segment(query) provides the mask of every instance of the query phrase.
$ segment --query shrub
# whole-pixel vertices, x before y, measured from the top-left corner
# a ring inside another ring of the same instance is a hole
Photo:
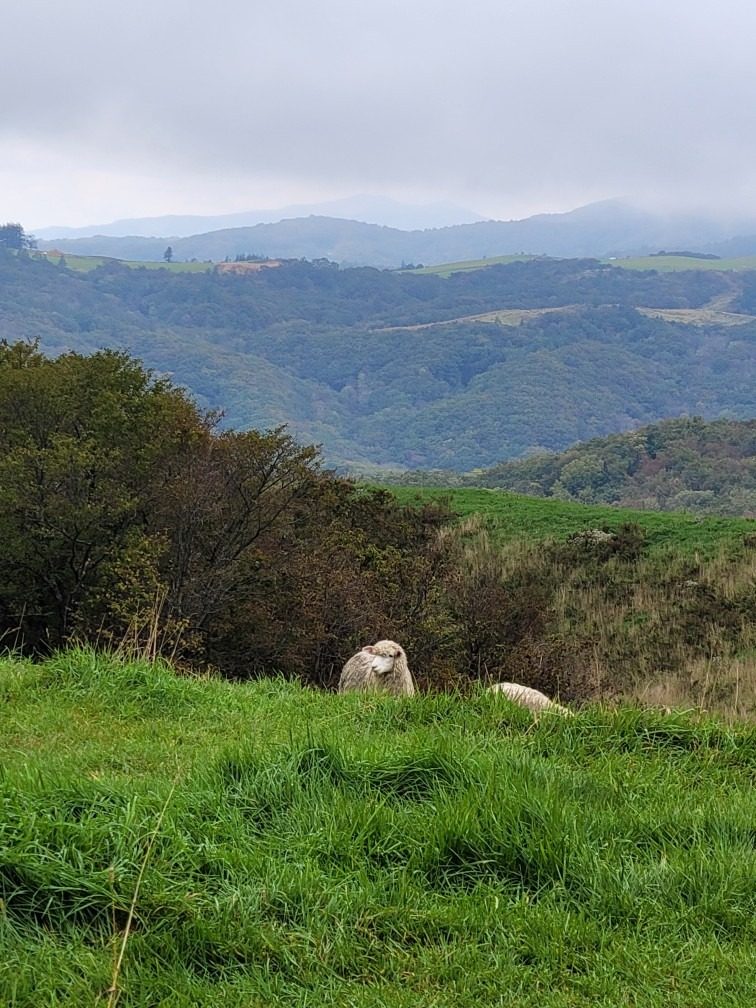
[[[348,654],[367,641],[394,635],[418,645],[433,602],[437,568],[436,531],[449,514],[443,506],[402,507],[385,491],[366,491],[323,470],[317,448],[298,445],[285,431],[217,432],[215,416],[202,414],[180,389],[152,375],[128,355],[105,351],[86,357],[71,353],[47,360],[32,343],[0,344],[0,539],[0,632],[33,654],[60,647],[72,639],[167,653],[196,666],[216,668],[228,676],[249,677],[273,669],[317,683],[331,683]]]

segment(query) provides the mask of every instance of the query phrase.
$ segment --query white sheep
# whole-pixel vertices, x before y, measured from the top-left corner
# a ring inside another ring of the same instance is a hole
[[[383,640],[373,645],[365,646],[348,660],[344,666],[340,678],[338,689],[339,693],[352,691],[375,692],[384,692],[397,696],[403,695],[410,696],[415,694],[415,687],[404,650],[395,641]]]
[[[515,683],[501,682],[490,686],[486,692],[497,694],[503,694],[514,703],[528,709],[535,714],[539,714],[544,711],[569,716],[574,716],[571,711],[555,702],[543,693],[532,688]]]

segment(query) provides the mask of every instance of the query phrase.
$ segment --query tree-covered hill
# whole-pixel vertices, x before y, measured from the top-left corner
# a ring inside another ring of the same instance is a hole
[[[501,488],[536,496],[553,497],[593,504],[607,503],[627,507],[666,510],[688,510],[722,514],[756,516],[756,420],[744,421],[719,420],[707,423],[698,417],[667,420],[631,432],[587,441],[559,454],[542,454],[526,459],[507,462],[478,473],[465,475],[462,480],[466,485]]]
[[[0,258],[0,339],[39,339],[42,352],[54,355],[68,349],[87,353],[106,346],[126,350],[188,390],[203,408],[223,408],[226,422],[235,428],[268,427],[286,423],[300,440],[321,443],[328,462],[373,467],[472,469],[539,450],[558,451],[573,443],[682,414],[746,419],[754,415],[756,321],[733,327],[682,324],[643,314],[639,309],[697,309],[711,303],[731,303],[747,314],[753,283],[752,274],[628,272],[593,260],[533,259],[440,277],[365,268],[343,270],[328,262],[293,261],[246,276],[131,269],[112,263],[82,274],[51,263],[6,254]],[[526,308],[533,313],[518,325],[496,311]]]

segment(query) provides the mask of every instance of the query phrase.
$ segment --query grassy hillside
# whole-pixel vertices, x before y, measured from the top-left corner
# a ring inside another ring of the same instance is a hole
[[[206,262],[180,262],[123,260],[110,257],[64,253],[62,257],[58,254],[48,250],[41,252],[33,252],[33,258],[64,266],[68,269],[78,272],[87,272],[109,264],[143,269],[165,269],[171,273],[206,272],[213,269],[214,264]]]
[[[703,258],[699,256],[671,255],[655,255],[642,256],[616,256],[601,260],[605,263],[617,268],[633,270],[668,272],[676,272],[692,270],[703,271],[751,271],[756,269],[756,256],[752,255],[747,256]],[[455,272],[475,270],[498,264],[535,258],[537,256],[518,256],[510,255],[443,263],[413,270],[414,272],[444,276],[448,276]]]
[[[410,271],[422,275],[435,275],[447,277],[456,272],[465,272],[490,267],[488,266],[507,264],[518,261],[527,261],[537,257],[522,255],[507,255],[505,256],[493,256],[489,258],[468,260],[437,265],[414,268]]]
[[[122,1008],[322,1005],[406,1008],[413,1006],[580,1008],[743,1008],[751,1004],[756,963],[756,862],[753,848],[755,736],[753,725],[728,728],[680,715],[592,710],[570,719],[531,717],[489,696],[422,696],[405,702],[324,694],[270,679],[244,685],[176,678],[166,667],[116,661],[76,651],[36,666],[5,660],[0,665],[3,699],[0,846],[0,1002],[8,1008],[118,1003]]]
[[[606,261],[617,267],[635,270],[656,270],[661,272],[695,270],[736,271],[748,271],[756,269],[756,256],[747,256],[707,259],[694,256],[666,255],[626,257],[614,258]]]
[[[744,536],[756,535],[756,523],[753,519],[709,516],[698,516],[682,513],[663,513],[610,506],[586,505],[567,501],[542,499],[492,489],[391,486],[391,491],[402,503],[438,499],[448,500],[453,510],[462,517],[473,515],[483,515],[495,530],[496,540],[503,543],[525,540],[536,542],[552,538],[562,539],[586,529],[601,528],[616,530],[625,523],[636,523],[646,532],[648,552],[659,555],[671,550],[686,555],[714,556],[719,550],[742,542]]]
[[[392,489],[403,502],[445,498],[464,520],[459,530],[469,541],[459,561],[470,585],[467,613],[478,628],[478,659],[483,672],[499,667],[501,676],[571,697],[621,697],[674,706],[695,706],[738,717],[756,717],[756,524],[753,520],[639,511],[531,498],[490,490],[396,487]]]
[[[650,256],[607,259],[603,261],[611,266],[624,269],[666,272],[675,272],[691,270],[742,271],[756,270],[756,256],[747,256],[732,258],[708,259],[680,256],[656,256]],[[109,262],[118,262],[133,268],[143,268],[152,269],[165,268],[172,272],[203,272],[211,269],[213,264],[206,261],[184,261],[167,263],[162,260],[132,260],[103,256],[77,254],[73,252],[63,252],[64,261],[69,270],[88,271]],[[505,265],[515,262],[526,262],[539,257],[530,255],[505,255],[447,263],[431,266],[406,269],[402,271],[418,275],[434,275],[446,278],[457,272],[469,272],[497,265]],[[35,257],[57,263],[59,256],[54,250],[46,249],[35,253]]]

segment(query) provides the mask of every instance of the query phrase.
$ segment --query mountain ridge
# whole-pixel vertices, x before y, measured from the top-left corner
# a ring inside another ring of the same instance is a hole
[[[433,228],[485,219],[481,215],[451,203],[439,201],[425,204],[410,204],[387,198],[366,194],[323,202],[292,204],[280,207],[211,215],[173,214],[139,218],[124,218],[104,224],[73,227],[50,226],[35,229],[37,236],[45,240],[64,238],[68,239],[99,236],[120,237],[134,236],[157,237],[187,237],[216,230],[255,225],[259,223],[275,223],[284,219],[318,216],[328,216],[408,230]]]
[[[656,215],[617,200],[606,200],[560,214],[541,214],[519,220],[505,221],[490,220],[422,230],[407,230],[330,216],[313,215],[244,227],[224,228],[184,237],[102,236],[40,240],[39,248],[144,261],[161,259],[169,242],[175,260],[217,261],[252,254],[274,258],[329,259],[342,265],[398,269],[409,264],[431,265],[521,253],[569,258],[582,257],[608,258],[614,256],[655,252],[665,248],[690,248],[697,252],[715,251],[738,238],[742,245],[750,228],[756,235],[756,223],[745,218],[730,226],[700,217]]]

